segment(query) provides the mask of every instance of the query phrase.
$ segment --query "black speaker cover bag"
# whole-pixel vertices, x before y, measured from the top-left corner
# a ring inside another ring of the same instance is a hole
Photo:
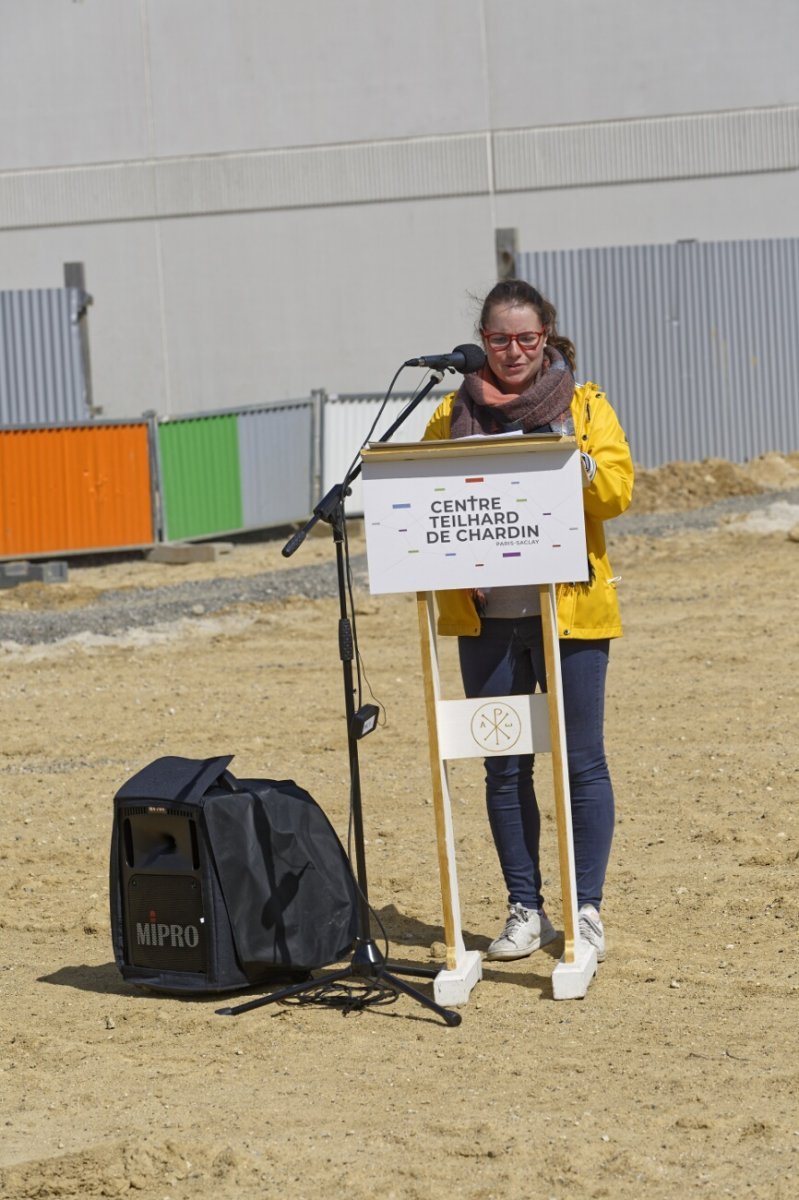
[[[206,799],[204,815],[238,956],[244,970],[263,963],[309,969],[340,959],[352,943],[356,932],[356,891],[351,869],[341,846],[324,813],[309,794],[290,780],[278,781],[250,779],[237,781],[238,791],[234,796],[216,792]]]
[[[357,887],[351,867],[332,825],[310,794],[290,780],[237,779],[227,770],[232,755],[197,761],[171,756],[156,760],[126,782],[115,796],[110,878],[111,921],[115,958],[124,978],[135,984],[172,991],[196,992],[228,990],[303,973],[344,957],[357,934]],[[124,848],[121,827],[125,814],[150,811],[149,806],[158,806],[158,811],[177,812],[195,822],[198,838],[206,967],[200,972],[133,964],[125,936]]]

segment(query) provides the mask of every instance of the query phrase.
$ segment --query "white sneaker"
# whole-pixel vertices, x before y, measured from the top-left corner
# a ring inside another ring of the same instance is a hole
[[[538,949],[554,940],[557,935],[556,930],[543,911],[529,910],[520,904],[511,904],[509,908],[509,915],[502,933],[491,942],[485,954],[486,960],[512,960],[528,956]]]
[[[597,954],[597,962],[603,962],[606,957],[606,948],[603,923],[598,912],[594,906],[587,904],[580,907],[578,915],[578,923],[580,936],[596,948]]]

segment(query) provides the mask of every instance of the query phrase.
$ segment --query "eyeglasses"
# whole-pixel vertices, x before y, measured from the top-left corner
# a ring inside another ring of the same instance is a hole
[[[512,342],[516,342],[520,350],[524,352],[534,352],[538,349],[541,339],[545,336],[546,330],[532,331],[524,331],[517,334],[494,332],[482,329],[482,335],[489,347],[496,350],[506,350]]]

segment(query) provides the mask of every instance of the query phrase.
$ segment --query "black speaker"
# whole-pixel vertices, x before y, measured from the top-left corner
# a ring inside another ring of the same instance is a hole
[[[297,981],[313,969],[341,958],[353,943],[357,928],[357,885],[337,835],[314,799],[291,780],[236,779],[228,770],[232,755],[202,760],[167,757],[152,762],[123,785],[115,796],[110,862],[111,926],[115,960],[124,978],[137,985],[172,992],[228,991],[264,982]]]
[[[133,966],[204,973],[206,967],[205,911],[201,873],[200,845],[196,823],[189,811],[154,806],[120,808],[122,862],[121,884],[125,900],[125,957]]]

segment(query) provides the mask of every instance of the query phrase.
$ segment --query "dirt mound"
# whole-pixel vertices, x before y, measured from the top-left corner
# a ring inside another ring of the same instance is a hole
[[[746,469],[752,479],[762,484],[763,490],[782,489],[790,489],[799,487],[799,452],[784,454],[771,452],[752,460],[746,465]]]
[[[164,1142],[148,1138],[138,1142],[134,1140],[115,1141],[77,1153],[56,1155],[22,1163],[0,1172],[0,1181],[9,1197],[22,1200],[44,1197],[114,1197],[130,1192],[151,1194],[177,1188],[179,1194],[203,1187],[211,1194],[224,1185],[232,1187],[247,1182],[257,1190],[259,1183],[258,1174],[242,1156],[226,1145],[215,1151],[193,1143]]]
[[[709,458],[699,462],[676,461],[653,469],[637,468],[633,502],[630,511],[639,514],[669,511],[678,511],[705,506],[732,496],[758,494],[766,491],[799,488],[799,451],[784,455],[772,452],[740,465],[723,459]]]

